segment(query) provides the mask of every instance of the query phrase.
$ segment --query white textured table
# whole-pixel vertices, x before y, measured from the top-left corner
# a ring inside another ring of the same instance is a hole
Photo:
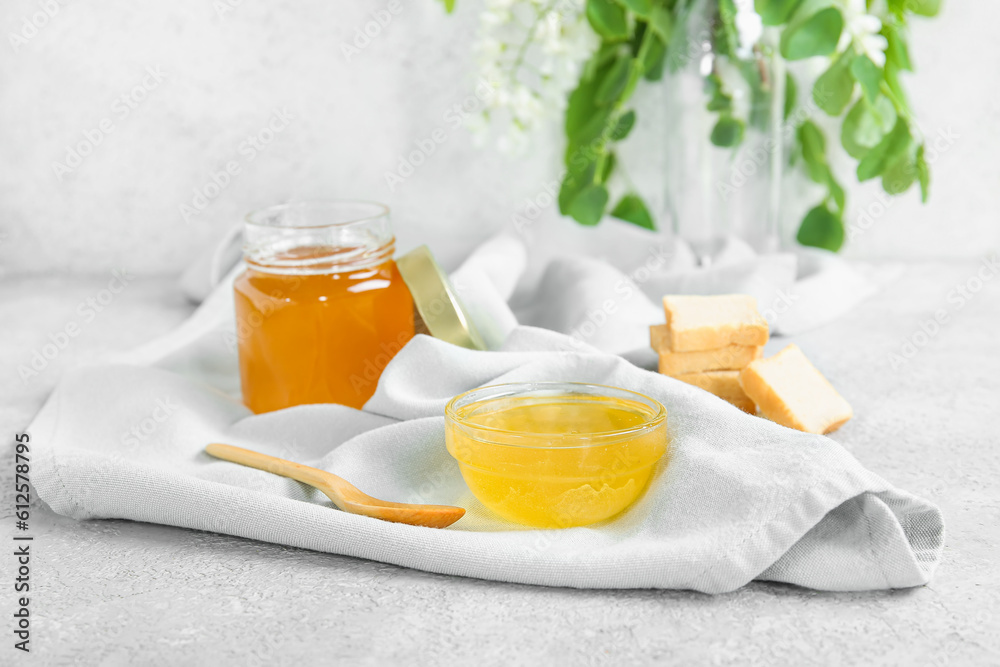
[[[691,664],[1000,664],[1000,435],[996,432],[1000,406],[1000,275],[994,275],[966,300],[955,289],[977,275],[979,262],[912,264],[901,279],[836,323],[794,338],[856,408],[857,417],[835,435],[866,465],[907,490],[936,500],[944,511],[948,532],[944,561],[931,585],[919,589],[877,593],[829,594],[780,585],[754,584],[730,595],[712,597],[686,592],[551,589],[438,576],[375,563],[181,529],[119,521],[75,522],[37,506],[32,513],[32,662],[48,664],[244,664],[343,659],[345,664],[520,664],[536,662],[582,665],[676,661]],[[4,449],[2,509],[5,540],[13,533],[12,445],[65,367],[146,341],[178,324],[191,311],[166,280],[136,280],[89,323],[81,317],[77,305],[106,286],[107,279],[8,278],[0,288],[0,391]],[[71,320],[81,325],[80,332],[37,377],[22,380],[17,369]],[[0,665],[26,658],[11,647],[13,557],[3,557]],[[932,336],[917,332],[941,310],[948,318]],[[894,369],[890,353],[902,354],[907,339],[914,343],[912,358]],[[772,340],[770,352],[788,342]]]

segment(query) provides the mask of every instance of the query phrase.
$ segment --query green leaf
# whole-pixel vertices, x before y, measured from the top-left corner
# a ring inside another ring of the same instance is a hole
[[[628,38],[629,33],[625,10],[612,0],[586,0],[586,15],[590,24],[597,34],[608,40],[623,40]]]
[[[661,5],[655,6],[650,15],[649,26],[665,45],[670,44],[674,21],[672,15],[668,9]]]
[[[578,133],[568,138],[565,160],[568,165],[572,158],[578,155],[586,155],[588,159],[593,159],[601,152],[605,139],[605,135],[612,111],[612,107],[602,107],[597,109],[594,114]]]
[[[785,97],[784,102],[784,113],[783,118],[787,121],[795,107],[797,96],[797,84],[795,79],[790,73],[786,73]]]
[[[886,39],[888,43],[886,51],[886,57],[887,65],[900,70],[912,71],[913,69],[904,35],[902,33],[899,27],[891,22],[887,21],[883,23],[881,33]]]
[[[882,186],[886,193],[893,195],[901,194],[910,188],[917,178],[917,169],[913,152],[908,151],[887,166],[882,176]]]
[[[630,54],[633,58],[637,58],[640,50],[643,45],[644,37],[647,31],[648,25],[643,19],[633,16],[634,22],[633,24],[634,28],[631,32],[629,39],[627,41]],[[620,2],[623,0],[616,0]]]
[[[604,77],[596,91],[594,100],[598,106],[603,106],[617,99],[624,90],[629,80],[630,68],[632,60],[627,57],[620,57],[614,61],[610,69]]]
[[[605,71],[621,50],[621,44],[614,42],[603,42],[598,49],[587,62],[581,75],[581,81],[599,80],[599,75],[601,71]]]
[[[645,79],[649,81],[659,81],[662,77],[664,70],[666,51],[666,47],[660,38],[655,34],[651,36],[651,41],[648,49],[643,55],[640,65]]]
[[[881,138],[881,134],[869,143],[870,129],[877,126],[864,99],[859,99],[844,118],[841,129],[841,143],[847,153],[853,158],[860,160]]]
[[[780,42],[780,53],[788,60],[798,60],[814,56],[829,55],[834,51],[844,26],[843,16],[837,8],[828,4],[828,0],[805,0],[795,11],[787,27],[782,30]]]
[[[872,140],[871,146],[873,145],[894,127],[897,119],[897,114],[895,108],[890,100],[884,96],[880,96],[876,100],[874,105],[869,105],[871,115],[878,128],[878,138]]]
[[[791,15],[801,0],[755,0],[754,5],[756,11],[761,17],[763,24],[769,26],[776,26],[784,24]]]
[[[880,84],[883,79],[882,71],[870,58],[863,54],[859,54],[852,59],[850,66],[850,71],[854,78],[860,85],[865,98],[872,103],[879,95]]]
[[[930,175],[929,166],[925,159],[924,150],[924,146],[920,145],[916,154],[916,163],[917,175],[921,192],[921,202],[926,203],[929,197]]]
[[[737,11],[733,0],[717,0],[717,19],[715,23],[713,44],[716,54],[731,58],[735,58],[739,40],[735,22]]]
[[[904,17],[904,11],[908,10],[917,15],[928,17],[934,17],[939,13],[941,6],[941,0],[888,0],[888,8],[891,13],[901,19]]]
[[[898,75],[899,69],[888,61],[883,71],[885,81],[894,99],[894,105],[898,105],[901,110],[906,112],[906,114],[910,114],[907,98]]]
[[[851,58],[850,52],[845,50],[815,82],[812,93],[813,99],[820,108],[831,116],[839,116],[848,105],[853,95],[855,82],[850,70]]]
[[[798,144],[809,178],[818,184],[826,186],[828,191],[826,203],[813,209],[806,217],[799,232],[799,241],[806,245],[816,245],[834,250],[838,249],[843,240],[842,218],[846,202],[846,195],[844,189],[836,179],[826,160],[826,140],[820,128],[813,121],[805,121],[797,130]],[[839,227],[841,235],[839,241],[831,241],[826,231],[819,230],[835,229]],[[828,205],[831,201],[836,208],[836,212],[831,212]],[[837,224],[827,222],[830,217],[835,218]]]
[[[612,216],[650,230],[655,230],[655,223],[646,206],[642,199],[637,194],[627,194],[620,200],[611,212]]]
[[[600,145],[612,112],[612,106],[598,106],[595,101],[597,89],[612,67],[614,54],[609,57],[601,48],[588,65],[577,88],[570,94],[565,115],[565,130],[568,141],[565,156],[566,165],[571,167],[571,161],[584,163],[589,160],[593,160],[600,151]],[[594,60],[603,60],[599,65],[593,65]]]
[[[833,200],[841,216],[842,216],[845,208],[846,200],[845,192],[842,187],[833,176],[832,171],[828,169],[828,177],[827,184],[830,196]]]
[[[844,225],[842,219],[824,205],[819,205],[808,212],[802,221],[796,237],[801,245],[823,248],[836,252],[842,247],[845,235]]]
[[[717,112],[730,111],[732,107],[732,100],[727,96],[719,94],[721,95],[713,95],[710,99],[705,108],[709,111]]]
[[[915,14],[927,17],[932,17],[937,16],[941,8],[941,0],[908,0],[905,4],[907,8]]]
[[[452,13],[454,9],[456,4],[456,0],[441,0],[445,8],[447,13]]]
[[[806,121],[798,129],[798,137],[802,155],[810,179],[817,183],[826,184],[831,178],[825,155],[825,139],[823,133],[816,124],[811,121]]]
[[[590,121],[597,110],[597,106],[594,100],[597,88],[610,66],[608,61],[596,65],[592,64],[603,55],[600,51],[589,62],[582,75],[577,87],[569,95],[564,125],[566,135],[571,138],[579,134]]]
[[[617,158],[615,152],[611,152],[607,154],[602,167],[600,178],[600,183],[607,183],[607,182],[617,163]]]
[[[881,174],[895,162],[897,158],[908,150],[912,143],[912,139],[907,125],[904,119],[897,119],[893,129],[880,140],[860,161],[857,168],[857,174],[859,181],[869,180]]]
[[[641,18],[648,18],[653,8],[653,2],[650,0],[618,0],[625,7]]]
[[[593,183],[596,166],[594,159],[589,161],[582,161],[569,169],[565,175],[558,196],[559,212],[567,216],[571,204],[577,195],[588,186]]]
[[[636,118],[635,110],[629,110],[619,118],[614,128],[609,135],[610,141],[620,141],[628,135],[634,125]]]
[[[741,142],[744,131],[744,122],[730,115],[724,115],[719,118],[711,133],[710,139],[713,144],[719,147],[732,147],[737,145]]]
[[[732,105],[732,99],[727,95],[723,91],[721,78],[713,72],[705,77],[704,83],[706,91],[709,97],[706,107],[708,111],[727,111],[731,109]]]
[[[798,129],[797,135],[801,153],[809,178],[818,184],[826,186],[828,190],[828,200],[832,200],[841,216],[845,207],[846,195],[842,187],[836,179],[826,159],[826,140],[820,128],[813,121],[805,121]]]
[[[799,138],[803,148],[804,154],[808,160],[809,156],[813,156],[822,161],[825,154],[825,138],[822,132],[816,124],[810,120],[806,120],[798,129]]]
[[[844,118],[841,131],[841,144],[850,156],[860,160],[892,129],[896,120],[896,114],[891,102],[883,96],[879,96],[874,105],[870,105],[863,97],[859,99]]]
[[[582,225],[592,226],[598,224],[603,216],[609,197],[607,189],[602,185],[591,184],[578,193],[573,199],[568,208],[568,214]]]

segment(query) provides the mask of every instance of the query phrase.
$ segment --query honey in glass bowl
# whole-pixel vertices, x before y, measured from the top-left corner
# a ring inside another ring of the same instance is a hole
[[[634,502],[643,492],[668,446],[666,411],[660,403],[639,393],[608,386],[578,383],[540,382],[487,386],[455,397],[446,408],[446,444],[473,495],[487,507],[508,520],[535,527],[562,528],[587,525],[615,516]]]

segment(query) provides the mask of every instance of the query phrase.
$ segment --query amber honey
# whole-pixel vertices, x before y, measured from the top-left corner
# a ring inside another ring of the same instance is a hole
[[[392,256],[394,240],[383,231],[372,236],[369,223],[364,234],[347,233],[350,222],[326,226],[303,224],[299,227],[286,223],[270,226],[282,232],[279,236],[265,234],[247,255],[248,269],[235,280],[234,289],[240,373],[244,403],[257,414],[302,404],[335,403],[360,408],[374,394],[381,371],[414,334],[413,303]],[[292,222],[310,222],[299,217]],[[314,243],[333,240],[343,243]]]

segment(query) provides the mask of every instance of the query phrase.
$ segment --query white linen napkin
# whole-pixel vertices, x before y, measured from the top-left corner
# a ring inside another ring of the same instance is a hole
[[[36,456],[32,479],[40,496],[57,512],[77,519],[118,518],[169,524],[381,561],[441,573],[541,585],[607,588],[684,588],[715,594],[733,590],[754,579],[781,581],[823,590],[867,590],[926,584],[940,560],[945,535],[937,507],[896,488],[866,469],[833,439],[793,431],[744,413],[701,390],[641,368],[568,335],[520,325],[505,333],[503,308],[516,281],[503,271],[494,247],[481,251],[488,260],[455,273],[469,300],[475,284],[489,293],[475,300],[503,343],[497,351],[470,351],[419,335],[386,367],[375,394],[362,411],[335,405],[302,406],[254,417],[238,400],[231,285],[225,280],[178,331],[119,359],[127,363],[82,369],[66,374],[29,428]],[[457,393],[485,384],[531,380],[583,381],[622,386],[655,397],[666,405],[672,440],[670,452],[639,502],[617,517],[593,526],[558,530],[530,530],[496,518],[470,495],[444,446],[444,405]],[[213,441],[243,446],[336,472],[368,493],[387,500],[461,505],[469,513],[451,528],[441,530],[393,524],[338,511],[319,492],[297,482],[208,457],[202,448]],[[612,345],[615,330],[630,332],[643,307],[635,293],[600,326],[599,338]],[[580,306],[553,304],[553,322],[575,322]],[[569,280],[584,279],[567,268]]]

